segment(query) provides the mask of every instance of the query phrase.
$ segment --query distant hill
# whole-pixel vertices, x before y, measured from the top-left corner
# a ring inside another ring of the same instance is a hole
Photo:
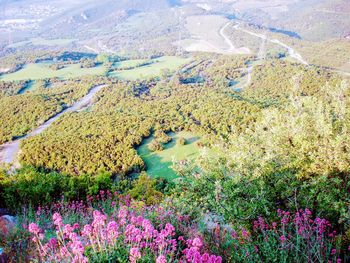
[[[223,17],[227,19],[235,19],[259,27],[266,28],[274,32],[283,34],[289,37],[311,42],[334,41],[341,38],[345,39],[350,33],[350,6],[347,0],[217,0],[117,0],[107,0],[95,1],[89,0],[59,1],[31,0],[7,1],[1,0],[0,5],[1,16],[0,22],[0,54],[18,51],[26,51],[34,49],[59,49],[98,53],[108,53],[153,52],[173,53],[178,52],[178,43],[196,35],[186,26],[189,17],[208,16]]]

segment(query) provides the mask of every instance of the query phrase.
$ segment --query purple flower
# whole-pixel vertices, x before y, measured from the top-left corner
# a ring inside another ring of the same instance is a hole
[[[243,239],[249,239],[249,234],[247,230],[243,228],[242,231],[242,235]]]
[[[90,236],[92,233],[93,229],[91,225],[88,224],[83,227],[82,235],[85,236]]]
[[[58,244],[58,242],[56,238],[52,238],[50,239],[48,245],[49,243],[49,247],[54,248],[56,248]]]

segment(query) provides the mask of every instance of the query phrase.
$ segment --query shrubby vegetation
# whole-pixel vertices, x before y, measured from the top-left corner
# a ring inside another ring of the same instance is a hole
[[[149,150],[153,152],[160,151],[162,151],[164,148],[162,144],[162,142],[161,144],[158,140],[154,139],[149,145]]]
[[[50,261],[70,262],[74,260],[81,262],[99,262],[109,260],[124,262],[215,262],[262,262],[269,260],[291,262],[307,262],[311,261],[326,262],[339,262],[342,251],[336,233],[329,222],[322,218],[314,217],[309,209],[292,212],[280,210],[273,213],[277,221],[267,221],[261,216],[251,221],[251,225],[244,226],[236,223],[234,228],[212,222],[203,232],[203,227],[185,214],[179,214],[173,206],[147,206],[141,202],[136,202],[128,197],[108,191],[100,191],[97,195],[88,196],[86,200],[67,202],[63,201],[33,210],[23,211],[18,218],[18,226],[12,236],[8,237],[0,243],[5,249],[9,259],[20,259],[28,261],[35,259]],[[26,247],[26,250],[15,249],[15,247]],[[22,235],[22,239],[17,239],[16,234]]]
[[[37,91],[33,92],[10,96],[2,97],[0,100],[0,119],[2,120],[0,123],[0,144],[10,141],[14,138],[27,134],[31,130],[43,123],[48,119],[62,110],[87,93],[92,86],[90,78],[84,81],[69,81],[61,83],[53,88],[47,89],[38,89]]]
[[[186,143],[186,139],[182,137],[181,137],[177,139],[176,143],[179,145],[185,145]]]
[[[152,179],[142,172],[137,178],[123,177],[116,178],[109,173],[102,170],[94,175],[85,174],[77,176],[54,172],[50,172],[32,167],[27,166],[17,170],[15,174],[10,174],[3,170],[0,173],[0,207],[6,207],[14,212],[18,212],[23,207],[31,207],[46,206],[58,201],[63,197],[67,201],[71,201],[85,199],[89,196],[98,194],[101,190],[129,194],[135,200],[143,201],[149,205],[157,204],[162,201],[163,193],[169,193],[169,189],[173,187],[168,181],[162,178],[156,179]]]
[[[163,143],[165,144],[171,141],[172,139],[171,137],[167,135],[164,131],[158,130],[157,130],[154,135],[157,141],[161,142],[159,143]]]

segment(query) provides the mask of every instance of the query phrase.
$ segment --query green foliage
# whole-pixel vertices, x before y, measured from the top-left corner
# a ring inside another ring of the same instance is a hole
[[[254,120],[258,107],[233,97],[223,89],[206,87],[199,87],[188,85],[180,85],[174,86],[170,83],[164,83],[157,85],[153,82],[123,82],[119,81],[106,87],[97,95],[96,102],[90,110],[64,115],[59,122],[54,123],[42,134],[22,141],[21,163],[40,167],[44,167],[72,174],[93,174],[102,169],[115,174],[127,174],[144,170],[144,164],[134,148],[141,143],[144,138],[149,136],[152,130],[156,131],[162,141],[167,142],[171,138],[162,131],[171,131],[186,130],[206,134],[209,142],[214,142],[222,137],[226,138],[232,129],[240,130]]]
[[[147,205],[151,205],[158,204],[163,200],[163,195],[160,191],[156,190],[156,186],[157,182],[155,179],[150,178],[145,172],[141,173],[137,180],[134,181],[132,189],[128,191],[128,193],[133,199],[140,200],[144,201]]]
[[[154,135],[156,139],[158,142],[166,144],[167,143],[171,141],[172,139],[171,137],[167,135],[164,131],[157,130]]]
[[[350,149],[347,139],[350,135],[349,124],[350,90],[347,84],[343,83],[337,86],[327,86],[320,88],[319,96],[296,96],[289,99],[282,107],[271,107],[263,110],[261,118],[250,128],[241,133],[234,133],[230,139],[231,164],[232,170],[242,174],[252,174],[256,176],[271,173],[275,171],[292,170],[301,178],[305,178],[320,175],[335,175],[348,172],[350,168],[350,159],[349,155]]]
[[[181,137],[177,139],[176,143],[179,145],[185,145],[186,143],[186,139],[182,137]]]
[[[157,140],[155,138],[149,145],[148,147],[150,151],[154,152],[158,151],[162,151],[164,149],[163,145]]]
[[[2,98],[4,96],[8,96],[15,95],[21,91],[22,89],[27,83],[26,81],[14,82],[8,82],[0,81],[0,98]]]
[[[305,179],[296,177],[294,170],[275,171],[258,177],[233,173],[227,168],[224,160],[215,162],[208,160],[202,160],[208,167],[202,167],[197,162],[195,166],[190,164],[178,167],[178,173],[183,176],[175,182],[177,182],[172,192],[172,203],[183,213],[192,214],[195,218],[208,213],[223,217],[224,222],[246,224],[250,220],[259,216],[270,218],[276,209],[276,207],[292,211],[307,207],[318,216],[326,218],[343,230],[349,229],[350,223],[350,217],[348,213],[350,198],[348,193],[350,189],[349,175],[345,174],[335,177],[325,175],[317,177],[312,177]]]
[[[109,173],[103,170],[94,175],[83,174],[78,176],[71,176],[61,173],[44,171],[28,166],[18,170],[12,176],[3,171],[0,172],[0,207],[6,207],[16,212],[24,207],[32,206],[34,207],[47,205],[57,201],[63,197],[66,201],[73,200],[84,200],[88,196],[94,196],[100,193],[100,191],[109,191],[124,194],[128,193],[135,199],[144,201],[148,204],[159,204],[163,199],[163,192],[168,193],[174,185],[163,179],[152,179],[143,172],[134,182],[131,179],[115,178]]]
[[[197,168],[185,166],[177,171],[183,176],[176,181],[175,189],[173,189],[172,202],[178,208],[181,213],[188,214],[197,217],[209,212],[215,215],[222,216],[226,222],[234,222],[239,221],[244,224],[248,220],[263,214],[269,214],[276,209],[273,201],[273,197],[269,196],[268,188],[265,183],[261,178],[235,177],[231,177],[223,164],[215,163],[210,163],[212,170],[207,172],[198,171]]]
[[[67,177],[66,177],[54,172],[50,173],[40,172],[30,167],[26,167],[19,171],[14,175],[7,176],[4,180],[2,197],[7,207],[14,210],[21,209],[21,206],[27,204],[36,205],[43,204],[47,204],[61,197],[62,191],[65,187],[67,183]]]
[[[81,63],[80,66],[82,68],[92,68],[96,66],[95,61],[93,59],[85,58],[81,60],[80,63]]]
[[[101,190],[114,190],[115,185],[113,182],[111,174],[104,171],[101,171],[94,176],[88,175],[82,175],[69,177],[67,181],[67,187],[63,188],[64,196],[70,200],[79,199],[77,200],[84,199],[88,195],[96,195]]]
[[[25,167],[16,171],[15,175],[7,175],[4,171],[0,175],[0,187],[1,205],[16,211],[23,206],[31,205],[35,207],[39,205],[46,205],[58,200],[63,196],[68,200],[80,200],[85,198],[89,195],[95,195],[101,190],[109,190],[113,191],[119,189],[128,189],[125,184],[123,185],[118,182],[114,182],[110,173],[102,171],[93,176],[89,175],[71,176],[55,172],[49,172],[36,169],[32,167]]]

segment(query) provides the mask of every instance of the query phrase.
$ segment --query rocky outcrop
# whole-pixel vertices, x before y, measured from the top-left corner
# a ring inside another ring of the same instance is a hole
[[[5,236],[5,237],[14,230],[16,221],[16,218],[12,216],[8,215],[4,215],[0,217],[0,236]]]

